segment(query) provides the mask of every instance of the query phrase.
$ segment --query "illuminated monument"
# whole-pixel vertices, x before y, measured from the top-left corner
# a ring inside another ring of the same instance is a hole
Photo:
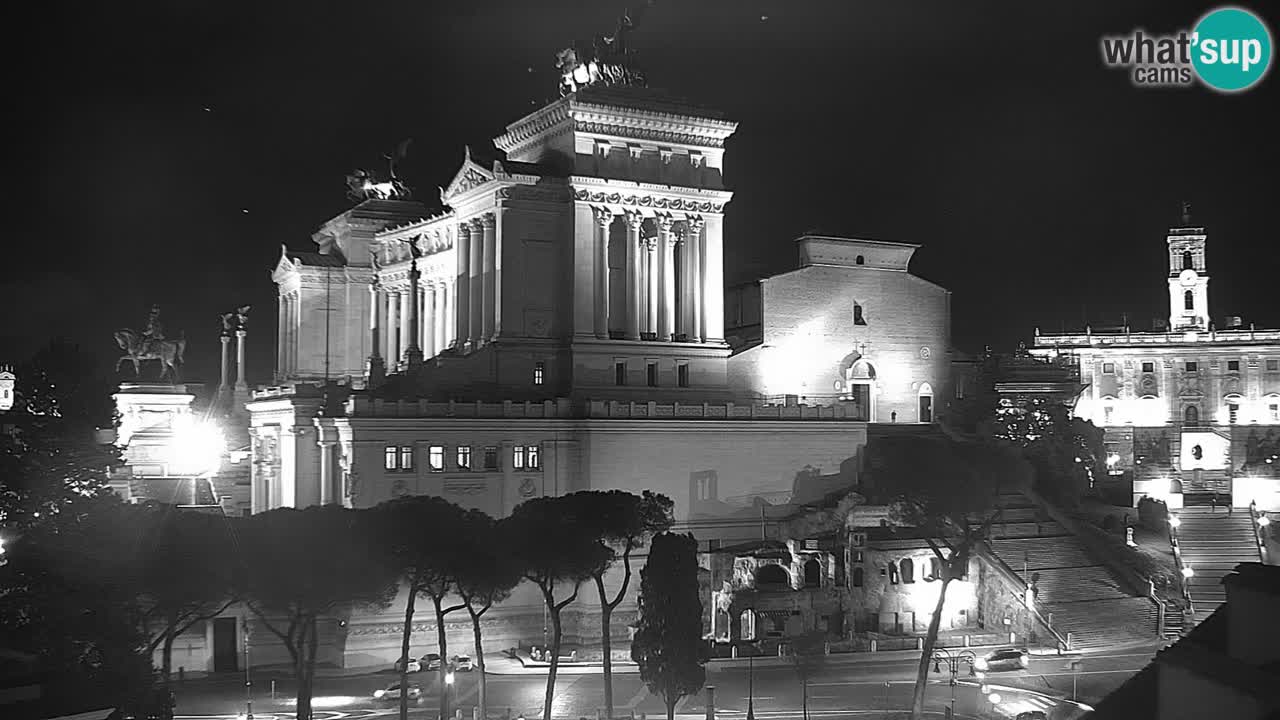
[[[1126,326],[1116,331],[1060,334],[1036,334],[1034,354],[1075,363],[1087,388],[1076,407],[1076,414],[1104,428],[1112,472],[1132,471],[1134,502],[1147,495],[1176,504],[1201,501],[1214,492],[1243,506],[1255,499],[1264,509],[1280,509],[1276,463],[1280,461],[1280,330],[1259,330],[1235,317],[1228,317],[1219,325],[1211,321],[1208,291],[1209,272],[1206,229],[1192,224],[1189,206],[1184,205],[1181,224],[1170,229],[1167,238],[1169,321],[1151,332],[1135,332]]]
[[[723,185],[725,143],[737,127],[717,112],[646,87],[628,65],[623,31],[597,43],[596,54],[560,53],[563,97],[511,124],[495,141],[493,157],[463,147],[460,167],[440,193],[441,210],[430,212],[401,186],[364,175],[348,178],[358,205],[321,226],[314,254],[284,250],[274,273],[280,295],[279,386],[258,391],[249,405],[253,443],[253,511],[331,503],[364,508],[405,494],[429,494],[500,517],[527,499],[589,489],[653,489],[674,499],[677,521],[704,541],[759,537],[761,512],[780,518],[816,478],[855,487],[861,450],[878,423],[918,424],[923,431],[945,407],[950,385],[950,293],[909,273],[913,245],[812,235],[799,239],[800,268],[726,294],[724,212],[733,195]],[[349,618],[344,655],[350,663],[389,662],[398,655],[398,620],[391,614]],[[540,597],[519,593],[499,609],[487,640],[504,647],[543,636]],[[585,593],[565,631],[589,640],[600,627]]]

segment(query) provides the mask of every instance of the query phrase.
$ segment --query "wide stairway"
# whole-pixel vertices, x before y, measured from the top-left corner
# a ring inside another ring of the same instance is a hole
[[[1226,595],[1221,580],[1242,562],[1263,562],[1248,509],[1237,508],[1229,514],[1226,508],[1195,506],[1184,508],[1177,512],[1180,522],[1177,533],[1183,564],[1192,568],[1193,576],[1185,581],[1195,612],[1195,621],[1200,622],[1226,601]]]
[[[1147,640],[1156,637],[1157,611],[1149,599],[1130,595],[1103,564],[1091,558],[1082,543],[1059,523],[1052,521],[1031,501],[1021,494],[1002,494],[999,499],[1002,514],[991,527],[991,547],[1004,563],[1038,588],[1037,602],[1039,611],[1064,638],[1070,633],[1072,649],[1098,648],[1125,642]]]

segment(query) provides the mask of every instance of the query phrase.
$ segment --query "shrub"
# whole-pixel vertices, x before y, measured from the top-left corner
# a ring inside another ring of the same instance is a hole
[[[1139,520],[1144,527],[1156,531],[1160,531],[1167,527],[1168,507],[1164,502],[1150,498],[1143,498],[1138,505]]]

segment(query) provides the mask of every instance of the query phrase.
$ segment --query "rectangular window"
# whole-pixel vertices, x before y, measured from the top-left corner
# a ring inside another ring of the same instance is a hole
[[[429,449],[429,468],[431,472],[442,472],[445,468],[445,450],[444,446],[431,446]]]
[[[1103,374],[1114,374],[1115,370],[1115,363],[1108,362],[1103,364]]]
[[[1236,404],[1228,404],[1228,420],[1229,424],[1236,424],[1238,419],[1239,406]]]
[[[534,366],[533,385],[544,385],[545,366],[545,362],[536,362]]]
[[[525,459],[525,446],[513,446],[513,461],[512,465],[513,469],[520,470],[524,469]]]
[[[1280,359],[1267,359],[1265,367],[1267,371],[1275,371],[1280,370]]]
[[[1154,373],[1154,362],[1143,362],[1141,368],[1142,366],[1142,372],[1147,373]]]
[[[492,446],[484,447],[484,469],[489,470],[495,470],[499,469],[498,456],[498,449]]]
[[[394,471],[398,469],[398,450],[397,446],[392,445],[385,447],[384,456],[384,468],[388,471]]]
[[[677,365],[677,381],[678,387],[686,388],[689,387],[689,365],[686,363]]]
[[[399,451],[400,458],[399,465],[399,470],[408,472],[414,470],[414,454],[412,446],[400,446]]]
[[[1185,364],[1185,368],[1186,372],[1198,372],[1198,362],[1194,361],[1187,361]]]
[[[1240,368],[1240,362],[1237,360],[1228,360],[1227,363],[1227,370],[1230,372],[1239,372]]]
[[[527,446],[525,452],[527,469],[532,470],[536,470],[541,469],[540,450],[540,445]]]
[[[615,362],[615,385],[620,386],[626,386],[626,376],[627,374],[625,362]]]
[[[1269,417],[1272,422],[1280,422],[1280,404],[1270,404],[1268,407]]]
[[[658,367],[657,363],[651,362],[647,364],[647,384],[651,387],[656,387],[658,384]]]
[[[1112,425],[1113,416],[1113,412],[1114,408],[1110,406],[1104,406],[1104,424],[1108,425]]]
[[[456,456],[456,464],[459,470],[471,470],[471,448],[468,446],[458,446]]]

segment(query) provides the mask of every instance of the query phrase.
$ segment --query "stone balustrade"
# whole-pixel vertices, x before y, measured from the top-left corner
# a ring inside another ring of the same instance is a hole
[[[842,405],[816,406],[799,404],[793,405],[764,405],[725,403],[666,403],[644,402],[588,401],[586,416],[591,418],[626,419],[671,419],[692,418],[715,419],[782,420],[838,420],[865,421],[855,407]]]
[[[1036,349],[1059,347],[1110,345],[1182,345],[1190,343],[1201,344],[1237,344],[1247,342],[1280,342],[1280,330],[1232,330],[1199,330],[1157,333],[1148,332],[1132,333],[1096,333],[1040,334],[1035,337]]]
[[[573,417],[569,400],[564,398],[535,402],[530,401],[474,402],[449,401],[445,402],[376,399],[365,396],[353,395],[347,399],[345,406],[346,415],[350,417],[400,417],[445,418],[507,419],[516,418],[547,419],[568,419]]]
[[[864,421],[852,406],[761,405],[726,403],[670,403],[603,401],[589,400],[579,406],[564,398],[534,402],[487,402],[383,400],[354,394],[346,400],[345,409],[348,417],[407,417],[430,418],[527,419],[730,419],[757,420],[823,420]],[[254,398],[262,399],[261,393]]]

